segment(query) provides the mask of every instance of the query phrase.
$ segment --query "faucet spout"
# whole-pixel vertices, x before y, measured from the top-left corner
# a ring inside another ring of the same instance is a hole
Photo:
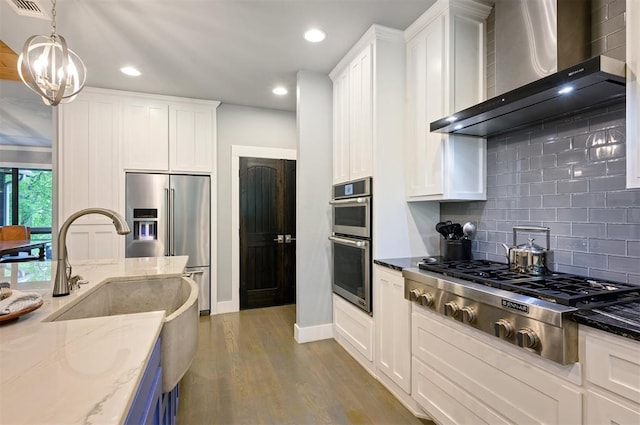
[[[106,216],[112,220],[118,234],[123,235],[130,233],[130,229],[125,219],[121,215],[114,211],[104,208],[86,208],[75,213],[68,217],[61,227],[58,235],[57,264],[56,274],[54,279],[53,296],[56,297],[69,295],[69,279],[71,275],[71,265],[67,269],[68,257],[66,246],[66,237],[69,229],[72,223],[79,218],[85,215],[92,214],[100,214]]]

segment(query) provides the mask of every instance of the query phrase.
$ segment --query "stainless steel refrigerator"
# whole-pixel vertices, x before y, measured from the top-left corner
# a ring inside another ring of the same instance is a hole
[[[180,256],[185,255],[189,256],[185,273],[190,274],[200,287],[199,306],[201,315],[209,314],[210,308],[211,245],[210,241],[211,227],[210,176],[166,174],[126,173],[126,219],[132,231],[126,236],[126,257]]]

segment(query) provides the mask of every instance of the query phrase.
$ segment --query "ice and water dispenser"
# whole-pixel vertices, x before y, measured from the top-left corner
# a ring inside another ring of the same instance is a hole
[[[133,240],[148,241],[153,240],[157,240],[158,236],[158,209],[138,208],[133,208]]]

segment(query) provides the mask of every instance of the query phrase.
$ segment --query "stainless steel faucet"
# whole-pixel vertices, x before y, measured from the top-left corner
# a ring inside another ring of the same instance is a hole
[[[80,217],[90,214],[100,214],[106,216],[112,220],[118,234],[123,235],[130,233],[130,229],[125,219],[121,215],[114,211],[103,208],[88,208],[76,212],[69,217],[62,225],[58,236],[57,265],[56,275],[54,280],[53,297],[70,295],[69,280],[71,276],[71,265],[69,264],[66,246],[66,238],[69,228],[74,221]]]

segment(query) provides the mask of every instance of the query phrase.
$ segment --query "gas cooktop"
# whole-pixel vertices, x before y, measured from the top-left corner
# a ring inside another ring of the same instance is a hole
[[[452,261],[441,261],[437,258],[428,257],[417,265],[421,269],[493,287],[563,305],[581,308],[591,307],[595,304],[602,305],[612,301],[617,302],[627,299],[640,298],[640,286],[616,282],[564,273],[552,272],[543,276],[510,271],[508,264],[484,260]]]

